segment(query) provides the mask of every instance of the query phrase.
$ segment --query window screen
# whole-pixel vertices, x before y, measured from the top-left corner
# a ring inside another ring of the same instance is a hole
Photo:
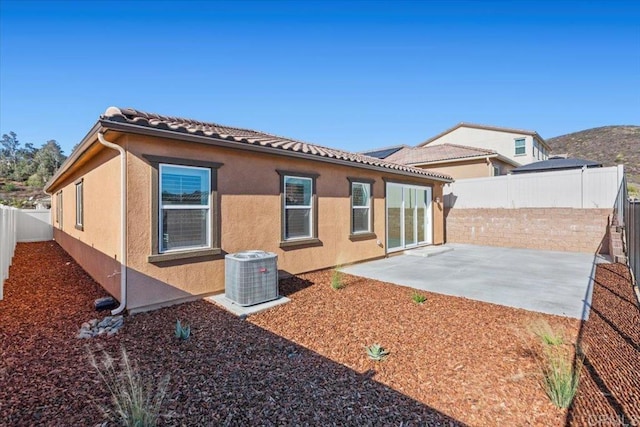
[[[210,247],[210,215],[211,169],[205,168],[160,164],[159,202],[159,232],[160,252],[185,249]]]

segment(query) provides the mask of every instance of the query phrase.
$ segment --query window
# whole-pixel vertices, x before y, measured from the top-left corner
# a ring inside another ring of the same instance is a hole
[[[151,163],[152,169],[152,253],[148,258],[148,262],[159,262],[216,255],[220,254],[217,204],[217,170],[222,164],[203,161],[189,160],[144,155],[143,157]]]
[[[283,171],[277,170],[281,177],[282,219],[282,241],[280,246],[283,247],[321,243],[317,240],[316,183],[317,174],[313,174]]]
[[[312,197],[313,179],[304,177],[285,176],[284,178],[285,194],[284,192],[285,200],[284,206],[285,212],[285,240],[300,238],[312,238],[312,232],[313,211],[312,202]]]
[[[348,178],[350,185],[351,213],[351,234],[353,238],[355,236],[360,237],[371,235],[373,231],[372,220],[372,188],[373,180],[356,178]]]
[[[211,222],[210,217],[210,198],[211,170],[207,168],[169,165],[170,164],[160,164],[159,209],[159,253],[164,253],[170,251],[199,248],[207,248],[211,246],[210,237]]]
[[[75,228],[83,231],[83,180],[79,180],[81,181],[76,182],[75,186],[76,200],[76,219]]]
[[[60,229],[62,229],[63,225],[63,195],[62,191],[59,191],[56,196],[57,196],[56,207],[56,221],[58,224]]]
[[[500,165],[494,165],[496,164],[492,165],[493,171],[493,176],[500,176],[501,174],[501,170]]]
[[[519,139],[515,139],[515,154],[516,156],[521,155],[525,155],[526,153],[526,145],[524,137]]]

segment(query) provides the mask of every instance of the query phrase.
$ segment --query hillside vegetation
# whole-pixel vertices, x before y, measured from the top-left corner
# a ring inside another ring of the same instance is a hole
[[[34,147],[32,143],[21,144],[14,132],[3,135],[0,141],[0,204],[23,208],[30,208],[35,207],[37,201],[47,197],[43,190],[43,186],[52,176],[66,158],[63,153],[59,144],[54,140],[49,140],[39,148]]]
[[[628,183],[637,190],[640,186],[640,126],[632,125],[622,125],[618,126],[607,126],[594,128],[546,139],[554,154],[566,153],[571,157],[576,157],[600,162],[605,166],[624,165]]]

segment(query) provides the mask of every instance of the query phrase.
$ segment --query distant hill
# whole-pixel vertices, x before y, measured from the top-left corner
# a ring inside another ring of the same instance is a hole
[[[632,125],[620,125],[618,126],[607,126],[594,128],[546,139],[554,154],[566,153],[571,157],[576,157],[600,162],[605,166],[613,166],[619,164],[624,164],[628,182],[633,183],[636,187],[640,187],[640,126]]]

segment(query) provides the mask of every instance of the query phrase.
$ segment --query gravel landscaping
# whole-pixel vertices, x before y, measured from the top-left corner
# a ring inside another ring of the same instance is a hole
[[[628,268],[621,264],[605,264],[598,267],[593,292],[593,301],[589,320],[585,322],[580,333],[580,344],[585,354],[585,361],[581,377],[581,384],[568,417],[569,425],[582,426],[640,426],[640,309],[630,281],[630,274]]]
[[[281,281],[281,291],[292,301],[244,321],[207,302],[199,301],[124,318],[124,326],[117,332],[84,339],[77,338],[82,324],[110,314],[93,310],[93,301],[107,294],[53,242],[19,244],[0,308],[0,425],[98,425],[104,420],[96,404],[107,405],[110,398],[87,361],[89,351],[99,356],[102,349],[116,357],[123,346],[144,376],[157,380],[170,374],[168,394],[163,406],[162,425],[278,425],[289,424],[370,425],[537,425],[541,426],[564,425],[567,412],[553,407],[540,386],[539,346],[527,329],[537,321],[546,320],[554,329],[563,329],[566,343],[575,340],[579,321],[463,299],[427,293],[424,304],[412,302],[412,289],[345,275],[343,290],[331,289],[332,271],[311,273]],[[365,347],[377,342],[390,352],[386,360],[376,363],[367,357]],[[176,318],[191,324],[191,338],[183,342],[174,336]]]

